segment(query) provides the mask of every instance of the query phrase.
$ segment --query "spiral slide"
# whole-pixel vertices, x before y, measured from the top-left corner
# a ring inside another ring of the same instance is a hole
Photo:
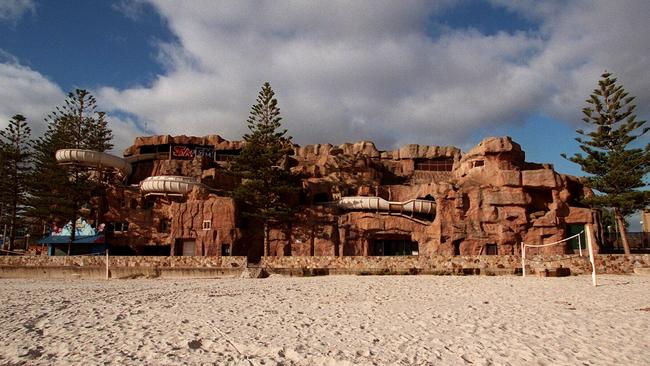
[[[433,201],[417,199],[413,199],[401,202],[388,201],[379,197],[365,197],[353,196],[351,197],[344,197],[338,201],[338,206],[347,210],[363,210],[386,211],[396,213],[410,213],[435,214],[436,210],[436,203]]]

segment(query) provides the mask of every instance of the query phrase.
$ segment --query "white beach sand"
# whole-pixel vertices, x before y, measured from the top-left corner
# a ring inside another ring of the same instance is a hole
[[[592,288],[589,276],[561,278],[397,276],[327,276],[312,278],[295,278],[188,280],[120,280],[100,281],[78,280],[0,280],[0,364],[130,364],[343,365],[349,364],[412,365],[446,364],[453,365],[650,365],[650,311],[640,310],[650,308],[650,277],[630,276],[601,276],[599,288]]]

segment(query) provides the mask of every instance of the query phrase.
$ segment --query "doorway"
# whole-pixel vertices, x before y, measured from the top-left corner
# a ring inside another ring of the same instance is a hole
[[[177,239],[175,244],[175,255],[180,256],[195,256],[195,251],[196,243],[195,239]]]
[[[418,242],[411,240],[410,235],[380,235],[372,238],[370,242],[370,255],[375,256],[407,256],[418,255],[419,253]]]

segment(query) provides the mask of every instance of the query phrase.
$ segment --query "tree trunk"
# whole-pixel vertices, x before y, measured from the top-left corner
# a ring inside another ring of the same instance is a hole
[[[264,241],[263,245],[264,253],[263,252],[264,256],[265,257],[269,256],[270,252],[270,243],[268,222],[264,222]]]
[[[9,249],[7,250],[11,251],[15,248],[16,230],[17,207],[17,204],[14,200],[12,207],[10,222],[10,228]]]
[[[615,217],[621,238],[622,244],[623,244],[624,252],[626,255],[630,255],[631,253],[629,245],[627,238],[627,234],[626,232],[624,219],[620,209],[616,208],[614,210]]]

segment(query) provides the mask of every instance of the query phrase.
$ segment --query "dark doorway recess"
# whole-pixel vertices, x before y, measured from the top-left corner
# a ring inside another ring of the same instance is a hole
[[[411,240],[410,235],[384,235],[380,236],[372,237],[370,244],[371,244],[370,253],[374,256],[403,256],[418,255],[419,253],[418,242]]]
[[[183,238],[181,239],[176,239],[175,246],[175,256],[195,256],[195,251],[196,241],[193,239]]]

